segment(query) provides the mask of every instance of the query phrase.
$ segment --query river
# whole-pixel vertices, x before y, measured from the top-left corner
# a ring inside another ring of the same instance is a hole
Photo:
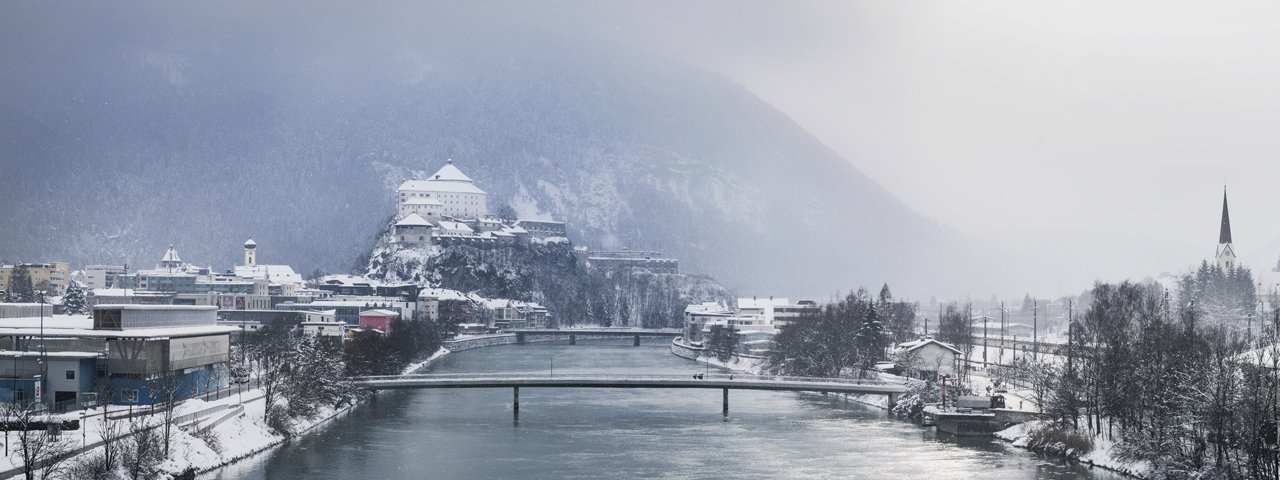
[[[1009,479],[1056,478],[1122,479],[1107,471],[1050,461],[992,439],[959,439],[889,417],[884,411],[829,396],[809,393],[730,391],[730,415],[721,416],[721,390],[521,389],[521,406],[518,422],[513,418],[511,388],[401,391],[384,392],[347,415],[297,440],[206,475],[207,479],[391,479],[728,478]],[[648,343],[644,346],[526,344],[485,348],[445,355],[430,368],[437,373],[533,371],[575,373],[696,373],[707,367],[671,355],[666,344]]]

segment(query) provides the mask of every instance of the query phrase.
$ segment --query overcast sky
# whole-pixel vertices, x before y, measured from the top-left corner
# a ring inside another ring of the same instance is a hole
[[[1083,1],[1042,3],[1018,0],[970,2],[886,1],[811,2],[588,2],[545,11],[533,19],[557,28],[641,47],[722,73],[745,86],[786,113],[917,211],[981,240],[1004,244],[1062,264],[1061,291],[1080,291],[1094,279],[1112,280],[1179,271],[1214,254],[1223,184],[1229,187],[1237,252],[1257,271],[1269,272],[1280,258],[1280,188],[1280,63],[1280,2]]]

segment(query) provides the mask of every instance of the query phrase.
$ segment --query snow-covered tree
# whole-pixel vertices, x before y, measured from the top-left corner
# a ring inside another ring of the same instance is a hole
[[[88,314],[89,312],[85,291],[79,283],[73,280],[68,283],[66,291],[63,296],[63,309],[65,313],[70,314],[79,315]]]

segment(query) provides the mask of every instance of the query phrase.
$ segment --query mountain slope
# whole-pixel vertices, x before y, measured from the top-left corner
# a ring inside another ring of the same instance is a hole
[[[398,16],[395,5],[337,15],[320,9],[244,5],[242,10],[205,11],[193,6],[22,4],[0,23],[0,62],[24,67],[0,69],[0,140],[4,147],[0,224],[21,226],[0,231],[0,257],[12,260],[44,258],[77,262],[151,264],[171,242],[188,261],[224,268],[239,257],[238,245],[250,236],[259,242],[263,262],[292,264],[300,270],[347,270],[392,210],[391,186],[414,171],[433,171],[449,157],[491,195],[491,206],[509,202],[523,214],[565,219],[576,242],[598,248],[657,248],[682,259],[682,270],[712,274],[741,294],[822,294],[886,280],[909,291],[968,291],[976,285],[962,260],[981,265],[964,239],[914,213],[785,116],[727,79],[681,64],[608,45],[592,44],[538,32],[494,28],[470,15]]]

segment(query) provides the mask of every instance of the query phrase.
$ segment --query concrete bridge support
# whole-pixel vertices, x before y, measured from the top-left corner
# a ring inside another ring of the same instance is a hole
[[[513,411],[518,417],[519,407],[519,393],[520,387],[516,386],[517,387],[513,387]]]
[[[727,416],[729,412],[729,389],[724,387],[723,391],[722,414],[725,416]]]
[[[887,406],[890,410],[896,406],[898,399],[898,393],[888,393],[887,395],[888,399],[887,402]]]
[[[525,344],[526,342],[526,338],[524,333],[516,333],[516,343],[519,344]]]
[[[640,346],[640,335],[635,335],[634,338],[633,346]]]
[[[570,338],[570,345],[576,345],[576,336],[575,334],[571,334],[569,338]]]

